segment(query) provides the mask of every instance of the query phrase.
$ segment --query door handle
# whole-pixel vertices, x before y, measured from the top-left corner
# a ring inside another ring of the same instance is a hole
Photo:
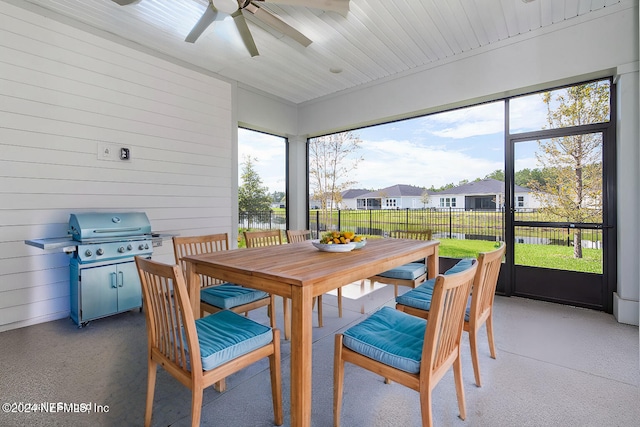
[[[112,273],[110,273],[111,279],[111,287],[113,288],[117,288],[117,280],[116,273],[114,272]]]
[[[124,272],[120,271],[118,273],[118,287],[123,287],[124,281],[123,273]]]

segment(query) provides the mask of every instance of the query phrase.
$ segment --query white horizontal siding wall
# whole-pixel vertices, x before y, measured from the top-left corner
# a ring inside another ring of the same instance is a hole
[[[0,1],[0,331],[69,316],[69,257],[61,252],[45,251],[24,244],[24,240],[65,236],[70,213],[91,211],[145,211],[155,231],[186,235],[207,232],[231,232],[233,157],[232,143],[236,139],[232,105],[233,88],[231,84],[187,69],[10,5]],[[98,160],[98,148],[101,144],[128,147],[131,153],[130,161]],[[170,241],[154,251],[154,258],[167,262],[173,258]]]

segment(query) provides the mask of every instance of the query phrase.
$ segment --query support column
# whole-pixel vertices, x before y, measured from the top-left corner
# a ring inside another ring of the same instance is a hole
[[[613,297],[613,314],[620,323],[639,325],[640,321],[639,299],[640,293],[640,267],[637,256],[640,252],[640,227],[638,221],[640,214],[640,195],[637,190],[640,186],[640,175],[637,167],[640,162],[640,133],[639,129],[640,115],[639,103],[640,83],[638,69],[638,61],[618,67],[618,73],[616,77],[617,93],[617,157],[618,233],[617,237],[618,277],[617,290]]]
[[[307,138],[303,136],[296,135],[294,136],[288,136],[287,153],[288,168],[287,187],[287,196],[289,227],[291,229],[308,229],[308,223],[307,219],[308,211],[308,179]]]

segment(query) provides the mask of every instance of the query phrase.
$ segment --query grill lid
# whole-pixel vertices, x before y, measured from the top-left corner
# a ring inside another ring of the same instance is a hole
[[[127,212],[123,213],[89,213],[71,214],[69,222],[69,233],[75,241],[88,241],[107,240],[116,237],[121,237],[142,236],[151,234],[151,226],[145,212]]]

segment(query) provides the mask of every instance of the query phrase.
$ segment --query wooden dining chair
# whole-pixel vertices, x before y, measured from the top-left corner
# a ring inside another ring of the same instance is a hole
[[[376,282],[394,286],[394,296],[398,297],[398,286],[406,286],[412,288],[416,287],[426,280],[427,276],[426,260],[423,259],[394,268],[369,278],[372,285]],[[432,230],[423,230],[421,231],[392,231],[389,238],[399,238],[421,240],[432,240]]]
[[[245,231],[243,232],[247,249],[248,248],[261,247],[277,245],[283,244],[282,239],[282,232],[278,229],[271,229],[273,230],[249,231]],[[284,335],[286,340],[289,340],[291,331],[290,324],[290,316],[288,299],[283,296]]]
[[[226,309],[247,315],[249,311],[266,306],[270,317],[271,327],[276,328],[274,297],[265,292],[222,281],[209,276],[200,275],[201,284],[200,301],[201,317],[206,313],[214,313]],[[229,249],[228,233],[220,233],[208,235],[182,237],[177,235],[173,237],[174,254],[176,263],[180,264],[186,276],[186,262],[182,259],[186,256],[195,255],[225,251]]]
[[[354,364],[419,392],[422,422],[422,426],[432,426],[432,391],[442,377],[453,367],[454,378],[460,418],[464,420],[466,416],[460,349],[460,344],[464,319],[464,313],[477,265],[475,261],[471,267],[457,274],[439,275],[435,278],[431,316],[426,320],[385,306],[360,323],[337,335],[335,339],[334,374],[334,426],[339,427],[342,402],[345,362]],[[367,394],[367,390],[361,389],[364,399]],[[348,395],[357,399],[353,391]]]
[[[432,230],[427,229],[425,230],[397,230],[391,231],[389,237],[392,238],[399,238],[419,240],[432,240]]]
[[[147,393],[144,426],[151,426],[157,366],[162,366],[166,371],[191,390],[192,395],[191,412],[191,426],[200,426],[204,389],[234,373],[264,358],[269,358],[272,400],[275,425],[283,425],[280,346],[279,331],[228,310],[224,310],[196,320],[192,311],[183,274],[179,265],[168,265],[136,256],[135,260],[141,281],[148,340],[148,370]]]
[[[247,248],[268,246],[279,245],[283,244],[281,230],[277,229],[270,229],[272,230],[250,231],[243,231]]]
[[[287,242],[290,243],[294,243],[303,242],[311,239],[311,230],[286,230]]]
[[[477,260],[478,265],[471,292],[471,298],[466,307],[463,329],[469,333],[470,347],[476,385],[481,388],[481,378],[479,365],[477,340],[478,332],[482,325],[486,325],[491,358],[496,359],[493,329],[493,304],[498,277],[506,249],[506,245],[502,242],[498,248],[492,251],[479,254]],[[396,308],[401,311],[427,319],[430,317],[432,295],[430,291],[431,281],[427,281],[417,288],[397,298]]]
[[[311,230],[286,230],[287,239],[288,243],[295,243],[310,240],[311,236]],[[314,306],[317,301],[318,312],[318,326],[323,327],[322,300],[322,295],[317,296],[319,297],[314,297]],[[342,317],[342,289],[340,286],[337,290],[338,308],[338,313],[339,317]]]

